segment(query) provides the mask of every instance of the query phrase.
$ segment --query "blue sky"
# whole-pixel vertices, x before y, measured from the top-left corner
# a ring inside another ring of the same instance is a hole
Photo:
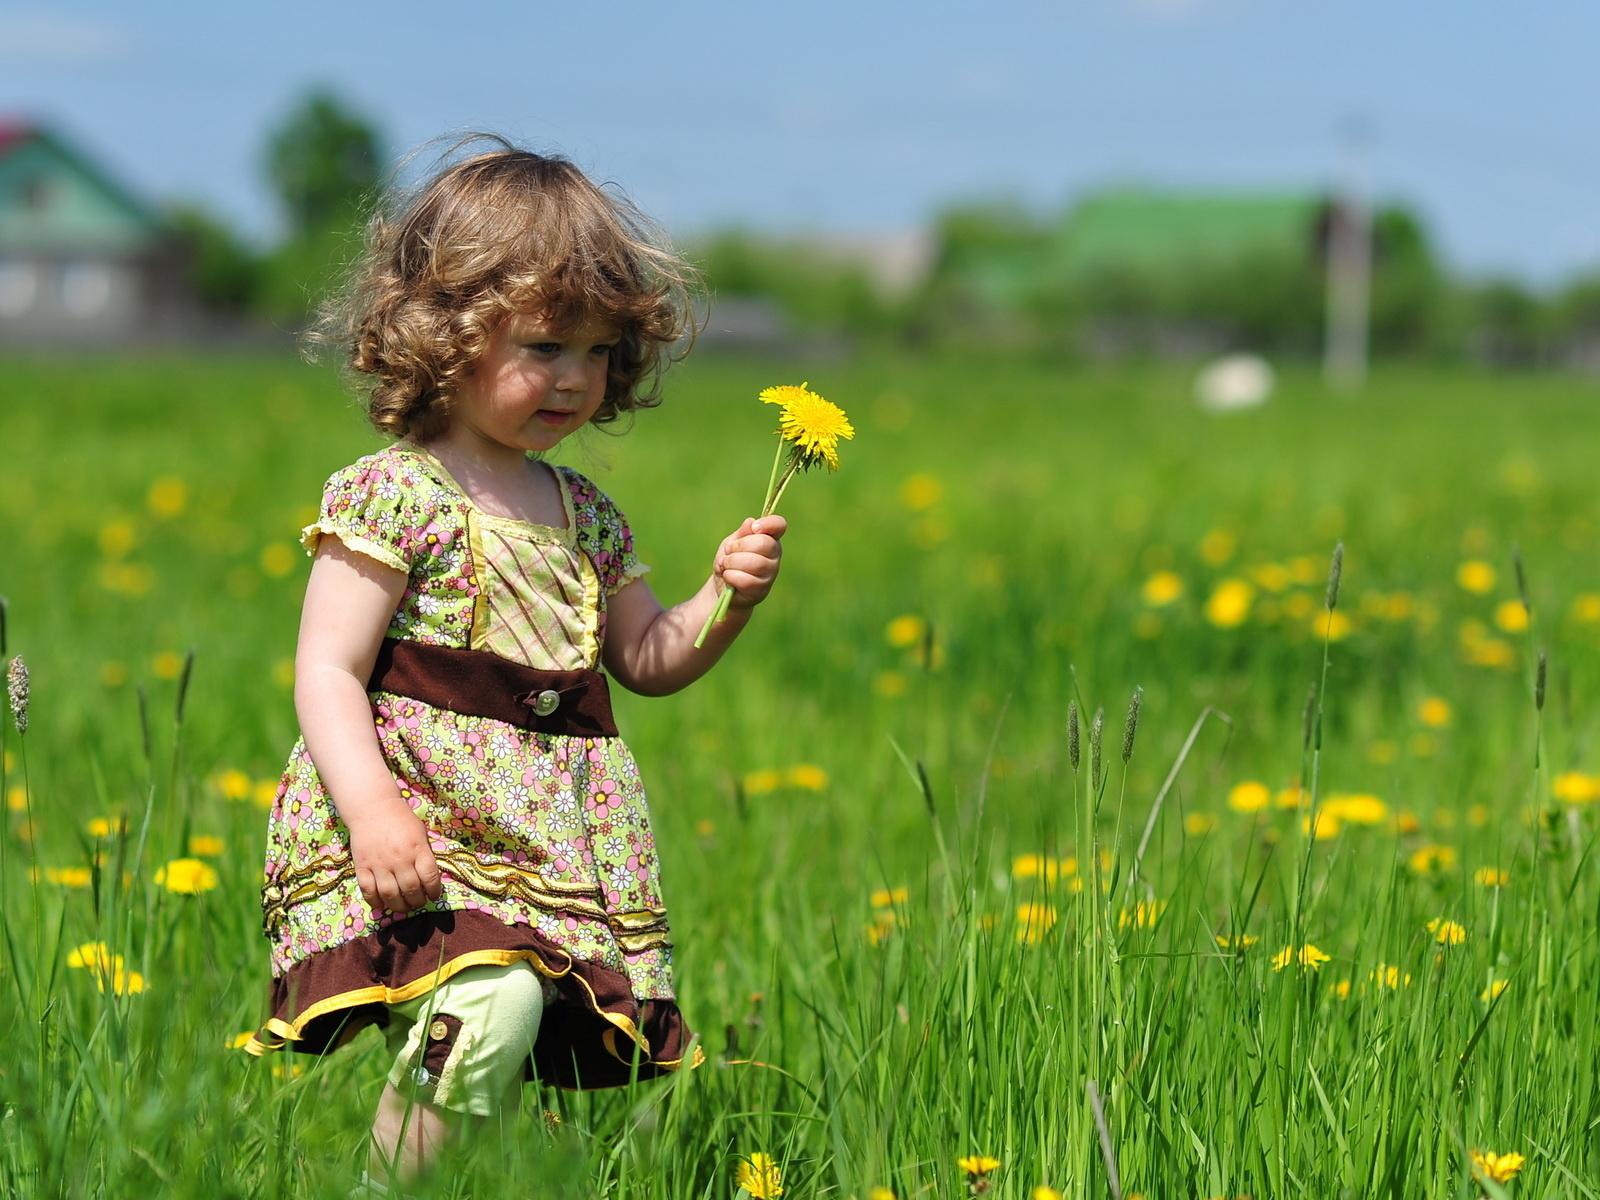
[[[1317,5],[1289,0],[1104,0],[968,3],[609,3],[225,5],[156,0],[144,6],[58,2],[0,6],[0,113],[47,119],[148,198],[198,198],[259,239],[274,236],[279,220],[259,166],[265,132],[309,85],[327,83],[381,126],[395,155],[445,131],[485,127],[570,156],[595,176],[616,182],[680,237],[726,222],[780,230],[899,231],[920,226],[948,201],[1006,195],[1047,210],[1108,182],[1281,190],[1323,187],[1342,169],[1341,129],[1355,117],[1372,132],[1363,167],[1376,197],[1408,200],[1422,212],[1448,265],[1465,274],[1507,273],[1544,285],[1600,266],[1600,164],[1594,125],[1600,106],[1600,6],[1589,0],[1551,0],[1516,7],[1488,0],[1363,0]]]

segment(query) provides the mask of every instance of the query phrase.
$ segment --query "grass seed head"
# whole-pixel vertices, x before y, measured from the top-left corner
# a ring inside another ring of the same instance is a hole
[[[19,735],[25,735],[28,724],[29,684],[29,674],[25,663],[20,655],[11,659],[7,671],[7,693],[10,710]]]
[[[1104,723],[1104,709],[1098,707],[1091,724],[1090,737],[1091,763],[1091,785],[1098,790],[1103,774],[1102,755]]]
[[[1132,756],[1142,701],[1142,686],[1136,686],[1130,699],[1127,711],[1123,736],[1121,756],[1124,764],[1128,764]]]
[[[1335,609],[1341,580],[1344,551],[1342,541],[1335,545],[1331,561],[1326,597],[1326,608],[1330,613]]]
[[[1081,748],[1080,717],[1076,701],[1071,701],[1069,705],[1067,724],[1067,735],[1069,760],[1072,769],[1075,773],[1079,768],[1081,757]]]

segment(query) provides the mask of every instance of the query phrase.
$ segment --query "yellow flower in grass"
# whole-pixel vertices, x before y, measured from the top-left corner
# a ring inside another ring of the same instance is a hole
[[[1293,962],[1302,968],[1319,970],[1322,964],[1331,961],[1331,957],[1312,944],[1307,943],[1297,949],[1291,945],[1285,946],[1281,951],[1274,955],[1271,961],[1274,971],[1281,971]]]
[[[758,1152],[741,1159],[736,1172],[736,1183],[739,1189],[760,1200],[769,1200],[783,1195],[781,1171],[773,1159],[765,1153]]]
[[[1552,791],[1555,798],[1569,804],[1586,804],[1600,798],[1600,778],[1578,771],[1568,771],[1556,776],[1552,784]]]
[[[201,834],[192,836],[189,840],[189,851],[191,855],[216,857],[224,852],[224,841],[218,836]]]
[[[1324,638],[1330,642],[1342,640],[1352,632],[1353,622],[1343,612],[1322,610],[1314,615],[1311,625],[1311,632],[1318,638]]]
[[[788,768],[784,779],[790,786],[810,791],[822,791],[828,786],[829,778],[828,773],[822,768],[813,764],[798,764]]]
[[[1522,633],[1528,629],[1530,622],[1530,615],[1528,610],[1519,599],[1505,600],[1496,607],[1494,619],[1496,626],[1506,633]]]
[[[1452,847],[1438,844],[1428,844],[1420,847],[1409,856],[1408,863],[1413,872],[1424,875],[1440,873],[1453,869],[1457,861],[1457,853]]]
[[[939,479],[932,475],[924,472],[919,472],[907,477],[900,486],[900,498],[905,507],[913,511],[925,511],[933,507],[942,498],[944,489]]]
[[[927,628],[926,620],[917,614],[903,614],[892,619],[885,629],[886,640],[892,647],[903,648],[914,646],[924,638]]]
[[[784,385],[764,389],[757,396],[762,402],[780,405],[780,431],[784,439],[796,446],[808,465],[821,461],[831,470],[837,469],[839,463],[837,449],[838,440],[853,440],[854,430],[842,409],[809,390],[808,384],[803,382],[800,386]]]
[[[1352,990],[1352,985],[1350,980],[1347,978],[1338,981],[1334,984],[1332,990],[1334,995],[1341,1000],[1347,1000]]]
[[[1312,837],[1313,841],[1326,841],[1338,837],[1342,829],[1342,823],[1338,815],[1325,809],[1314,814],[1308,814],[1301,819],[1302,833]]]
[[[998,1169],[1001,1164],[999,1159],[991,1156],[983,1155],[968,1155],[957,1159],[957,1165],[968,1176],[980,1177],[988,1174]]]
[[[1028,853],[1014,857],[1012,864],[1012,876],[1017,879],[1036,878],[1043,879],[1047,885],[1053,885],[1060,875],[1075,876],[1077,869],[1077,859],[1071,855],[1060,859],[1035,853]]]
[[[1453,711],[1449,703],[1439,696],[1429,696],[1422,701],[1417,710],[1417,714],[1422,723],[1432,728],[1444,728],[1452,722]]]
[[[256,781],[251,787],[249,794],[258,807],[269,810],[275,802],[280,785],[280,781],[276,779],[262,779]]]
[[[1510,881],[1509,872],[1495,867],[1481,867],[1474,872],[1474,882],[1485,888],[1498,888],[1508,885]]]
[[[1063,1200],[1063,1194],[1059,1191],[1046,1185],[1040,1185],[1034,1189],[1031,1195],[1031,1200]]]
[[[1345,823],[1373,826],[1384,824],[1389,815],[1387,805],[1377,796],[1364,793],[1334,793],[1328,797],[1321,807],[1321,811],[1331,815]]]
[[[1510,981],[1503,979],[1493,979],[1480,995],[1480,1000],[1486,1003],[1498,998],[1509,986]]]
[[[870,904],[876,908],[888,908],[907,902],[909,893],[907,888],[902,886],[893,888],[880,888],[871,893]]]
[[[45,876],[48,882],[70,888],[88,888],[92,882],[92,868],[85,866],[76,866],[72,867],[45,867]]]
[[[1167,905],[1165,900],[1139,901],[1132,910],[1123,908],[1119,913],[1118,927],[1152,928]]]
[[[109,838],[125,834],[128,828],[126,816],[118,815],[111,817],[103,817],[91,818],[86,824],[86,830],[90,836],[99,839]]]
[[[81,944],[70,951],[67,960],[68,967],[73,968],[109,967],[115,965],[119,966],[123,963],[122,955],[112,956],[104,942],[91,942]]]
[[[249,797],[251,790],[251,781],[249,775],[239,770],[230,768],[218,771],[212,778],[213,785],[224,798],[230,800],[242,800]]]
[[[1184,583],[1181,577],[1171,570],[1159,570],[1150,575],[1143,584],[1142,595],[1144,602],[1152,607],[1163,607],[1171,604],[1182,596],[1184,589]]]
[[[1398,990],[1401,986],[1409,986],[1412,981],[1412,976],[1397,966],[1380,962],[1375,967],[1370,976],[1372,982],[1382,989]]]
[[[1575,597],[1571,610],[1573,618],[1577,621],[1588,624],[1600,623],[1600,593],[1582,593]]]
[[[889,1188],[880,1186],[871,1188],[868,1194],[868,1200],[897,1200],[895,1193]]]
[[[881,672],[873,679],[873,692],[882,699],[895,699],[905,695],[907,688],[907,679],[901,672],[893,670],[886,670]]]
[[[27,792],[21,785],[10,787],[7,793],[7,806],[10,811],[17,812],[24,812],[28,806],[28,799]]]
[[[1186,834],[1192,837],[1200,837],[1209,834],[1216,828],[1217,822],[1215,817],[1209,813],[1193,812],[1185,815],[1183,822],[1183,827]]]
[[[1199,548],[1202,559],[1211,566],[1219,566],[1232,558],[1237,548],[1237,538],[1232,532],[1221,528],[1209,530],[1200,541]]]
[[[1265,784],[1250,779],[1235,785],[1230,791],[1227,798],[1228,807],[1237,812],[1248,813],[1260,811],[1266,808],[1271,800],[1271,793]]]
[[[1217,585],[1205,604],[1205,616],[1210,623],[1219,628],[1236,628],[1248,618],[1255,594],[1253,586],[1241,579],[1225,579]]]
[[[293,550],[287,544],[274,542],[269,544],[261,550],[259,560],[263,572],[271,577],[280,578],[288,575],[293,571],[298,560]]]
[[[742,780],[743,790],[747,796],[759,796],[775,791],[782,784],[782,774],[774,769],[763,769],[747,773]]]
[[[174,476],[163,476],[152,482],[147,495],[147,502],[151,512],[160,517],[169,518],[179,515],[185,508],[188,496],[188,487],[182,479]]]
[[[1241,952],[1259,941],[1258,936],[1247,934],[1242,934],[1235,938],[1230,938],[1225,935],[1217,935],[1215,940],[1219,948],[1226,951]]]
[[[156,870],[154,878],[157,885],[165,887],[170,892],[185,894],[195,894],[217,887],[218,874],[211,866],[196,858],[178,858]]]
[[[1508,1182],[1518,1174],[1525,1163],[1525,1157],[1519,1153],[1498,1154],[1480,1149],[1471,1149],[1470,1156],[1474,1169],[1484,1177],[1496,1183]]]
[[[1457,568],[1456,577],[1458,585],[1464,590],[1474,594],[1486,594],[1494,588],[1497,578],[1497,574],[1493,566],[1479,559],[1463,561]]]
[[[1030,945],[1039,942],[1057,921],[1057,911],[1053,906],[1036,903],[1028,903],[1017,906],[1015,939],[1020,943]]]
[[[1433,918],[1427,922],[1426,927],[1434,936],[1435,941],[1440,945],[1453,946],[1463,944],[1467,939],[1467,931],[1460,923],[1444,918]]]
[[[142,993],[145,989],[144,977],[138,971],[125,971],[119,957],[118,961],[110,971],[99,969],[92,971],[100,992],[110,992],[116,995],[130,995]]]
[[[181,674],[185,660],[184,656],[174,651],[167,650],[159,652],[151,659],[151,669],[157,678],[165,680],[175,680]]]

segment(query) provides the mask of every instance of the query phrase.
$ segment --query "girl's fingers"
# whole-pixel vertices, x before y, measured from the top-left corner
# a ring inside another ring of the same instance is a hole
[[[766,556],[754,553],[736,552],[725,557],[722,561],[722,569],[725,579],[728,571],[733,570],[751,574],[757,574],[770,571],[775,560],[772,556]]]
[[[373,872],[370,868],[362,867],[357,870],[358,887],[362,895],[370,905],[378,906],[380,898]]]
[[[415,864],[420,883],[428,900],[438,900],[442,894],[441,872],[430,849],[424,856],[419,856]]]
[[[407,910],[421,908],[426,901],[426,894],[414,868],[404,867],[396,873],[396,878],[402,900]]]

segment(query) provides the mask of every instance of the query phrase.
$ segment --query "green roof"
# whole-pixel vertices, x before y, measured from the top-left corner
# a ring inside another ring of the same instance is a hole
[[[0,247],[24,247],[30,249],[101,247],[109,249],[131,249],[146,245],[161,235],[162,222],[155,213],[94,164],[44,129],[12,130],[0,150]]]
[[[1061,231],[1058,262],[1070,274],[1077,275],[1111,269],[1163,273],[1192,266],[1197,262],[1224,261],[1263,254],[1296,256],[1310,253],[1326,200],[1316,194],[1215,194],[1129,190],[1102,192],[1081,202],[1068,216]]]

